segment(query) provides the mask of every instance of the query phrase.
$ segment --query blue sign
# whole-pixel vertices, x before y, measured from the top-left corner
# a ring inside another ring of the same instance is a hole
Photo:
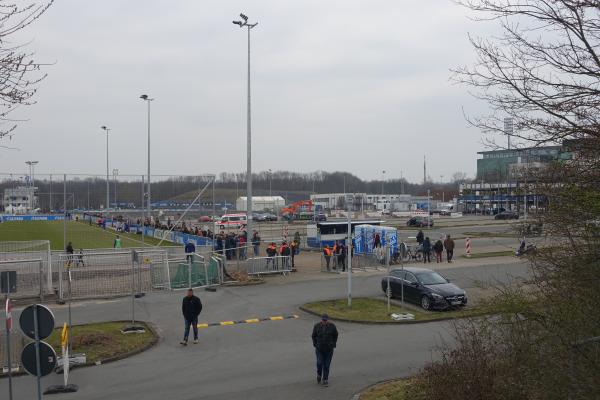
[[[64,215],[3,215],[0,216],[2,221],[59,221],[64,220]]]

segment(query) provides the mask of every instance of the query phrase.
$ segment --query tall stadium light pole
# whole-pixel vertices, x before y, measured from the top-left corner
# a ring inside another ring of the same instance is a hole
[[[150,126],[151,128],[150,120],[151,122],[150,114],[151,108],[151,103],[154,99],[145,94],[144,94],[139,97],[143,100],[147,102],[147,140],[148,144],[147,153],[147,206],[147,216],[151,222],[151,192],[150,167],[151,163],[150,148]]]
[[[26,163],[29,167],[29,183],[32,189],[33,195],[33,196],[28,195],[29,199],[29,203],[30,209],[33,209],[35,205],[35,187],[34,172],[35,166],[40,162],[38,161],[26,161]]]
[[[110,201],[109,198],[109,143],[108,139],[109,135],[109,132],[111,129],[105,126],[101,126],[101,129],[105,131],[106,133],[106,210],[108,210]]]
[[[247,29],[247,172],[246,176],[247,180],[247,223],[246,227],[248,251],[249,255],[252,231],[252,211],[253,206],[252,201],[252,181],[251,158],[251,95],[250,72],[250,30],[255,27],[258,23],[248,23],[248,17],[240,13],[241,21],[231,21],[241,28],[246,27]]]

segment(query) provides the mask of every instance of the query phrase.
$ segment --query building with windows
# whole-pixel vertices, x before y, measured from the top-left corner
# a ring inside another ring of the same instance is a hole
[[[314,194],[310,195],[310,199],[316,209],[328,210],[341,209],[347,209],[349,205],[347,202],[351,199],[350,208],[354,210],[361,210],[368,211],[372,210],[385,211],[389,210],[391,205],[395,200],[399,199],[400,195],[394,194],[378,194],[356,193],[331,193],[329,194]]]
[[[477,152],[481,156],[477,161],[477,174],[474,182],[461,184],[459,188],[459,210],[469,213],[496,213],[503,210],[509,210],[525,213],[529,210],[544,209],[547,205],[547,197],[537,189],[535,178],[537,172],[556,162],[567,162],[576,156],[576,142],[566,141],[560,146],[535,147]]]
[[[252,208],[253,212],[261,212],[265,211],[274,212],[278,212],[281,208],[285,207],[285,199],[280,196],[252,196]],[[246,211],[247,205],[247,197],[243,196],[244,197],[239,197],[236,201],[236,211]]]
[[[18,214],[23,214],[28,213],[37,208],[38,200],[36,190],[37,192],[37,187],[27,186],[21,186],[13,188],[6,188],[4,191],[3,204],[5,213]]]

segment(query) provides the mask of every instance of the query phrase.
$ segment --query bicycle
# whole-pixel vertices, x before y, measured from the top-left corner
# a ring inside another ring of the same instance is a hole
[[[404,262],[415,261],[419,262],[423,261],[423,252],[422,245],[418,245],[414,250],[412,246],[408,245],[402,241],[400,251],[402,255],[402,259]]]

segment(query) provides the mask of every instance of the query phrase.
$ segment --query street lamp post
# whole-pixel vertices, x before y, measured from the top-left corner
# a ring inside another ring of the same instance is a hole
[[[109,143],[108,139],[109,135],[109,132],[111,129],[105,126],[101,126],[101,129],[105,131],[106,133],[106,210],[108,210],[110,201],[109,198]]]
[[[147,164],[147,189],[146,193],[147,209],[147,216],[151,222],[151,191],[150,168],[151,162],[150,149],[150,120],[151,103],[154,99],[145,94],[144,94],[139,97],[143,100],[147,102]]]
[[[241,21],[231,21],[241,28],[246,27],[247,29],[247,175],[247,223],[246,227],[248,251],[246,252],[249,253],[252,231],[251,229],[252,225],[252,181],[251,158],[251,95],[250,72],[250,30],[255,27],[258,23],[248,23],[248,17],[240,13]]]
[[[269,176],[269,197],[272,197],[272,170],[270,169],[268,170]]]
[[[115,209],[117,209],[117,178],[119,171],[118,169],[113,169],[113,175],[114,191],[114,195]]]

